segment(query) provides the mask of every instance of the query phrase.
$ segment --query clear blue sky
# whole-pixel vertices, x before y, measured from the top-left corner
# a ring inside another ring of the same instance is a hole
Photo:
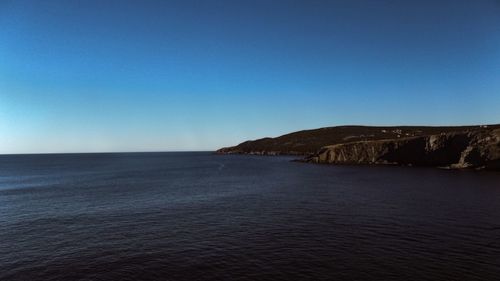
[[[265,136],[275,136],[300,129],[349,124],[384,125],[448,125],[500,123],[500,0],[406,1],[402,0],[288,1],[70,1],[5,1],[0,1],[0,153],[120,151],[210,150]]]

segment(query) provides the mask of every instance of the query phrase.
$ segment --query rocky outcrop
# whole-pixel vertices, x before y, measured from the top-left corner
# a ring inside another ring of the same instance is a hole
[[[360,126],[346,126],[328,127],[310,130],[299,131],[273,138],[265,138],[243,142],[236,146],[219,149],[216,153],[223,154],[244,154],[267,155],[309,155],[314,154],[323,147],[332,145],[349,143],[354,142],[375,141],[391,139],[399,139],[452,133],[457,132],[470,132],[489,131],[493,129],[499,129],[500,125],[481,126],[438,127],[420,126],[396,126],[388,127]]]
[[[436,134],[432,135],[381,140],[351,142],[326,146],[313,155],[305,159],[306,162],[335,164],[384,164],[445,167],[459,169],[467,168],[500,170],[500,129],[485,129],[481,130],[466,131]]]
[[[236,146],[219,149],[216,153],[223,154],[283,155],[299,155],[307,157],[301,161],[316,163],[341,164],[382,164],[443,167],[455,169],[483,169],[500,170],[500,125],[493,125],[446,127],[405,126],[387,127],[349,126],[330,127],[311,130],[300,131],[273,138],[265,138],[252,141],[246,141]]]

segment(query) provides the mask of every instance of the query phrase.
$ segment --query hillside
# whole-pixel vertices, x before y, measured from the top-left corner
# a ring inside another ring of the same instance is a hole
[[[322,147],[340,144],[365,141],[388,140],[424,136],[444,134],[455,132],[475,132],[493,130],[491,129],[500,128],[500,125],[496,125],[444,127],[416,126],[397,126],[383,127],[361,126],[345,126],[329,127],[295,132],[274,138],[266,138],[250,141],[246,141],[236,146],[219,149],[216,153],[227,154],[248,154],[271,155],[311,155],[319,151]]]
[[[481,130],[444,133],[433,135],[383,140],[360,141],[326,146],[316,153],[304,159],[305,162],[332,164],[363,164],[368,165],[379,164],[441,167],[455,169],[463,169],[468,168],[477,169],[500,170],[500,128],[491,130]]]

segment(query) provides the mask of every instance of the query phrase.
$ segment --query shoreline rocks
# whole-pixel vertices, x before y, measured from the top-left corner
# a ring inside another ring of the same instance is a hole
[[[500,166],[500,129],[489,131],[450,133],[426,136],[383,140],[354,142],[325,146],[317,153],[304,159],[304,162],[334,164],[404,165],[411,166],[426,166],[445,167],[453,169],[481,169],[498,170]]]
[[[274,138],[265,138],[253,141],[247,141],[233,147],[219,149],[216,153],[221,154],[280,155],[291,155],[304,157],[301,162],[330,164],[391,165],[414,166],[428,166],[455,169],[475,169],[500,170],[500,125],[482,125],[480,126],[443,127],[421,127],[411,126],[389,127],[345,126],[323,128],[312,130],[300,131]]]

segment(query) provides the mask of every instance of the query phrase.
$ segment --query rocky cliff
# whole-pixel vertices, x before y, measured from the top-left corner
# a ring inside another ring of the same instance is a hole
[[[236,146],[219,149],[216,153],[225,154],[290,155],[301,155],[305,156],[304,162],[340,164],[385,164],[446,167],[453,168],[496,169],[500,171],[500,125],[484,125],[480,126],[438,127],[407,126],[389,127],[348,126],[330,127],[296,132],[273,138],[265,138],[252,141],[246,141]]]
[[[227,154],[247,154],[270,155],[279,155],[283,154],[292,155],[312,155],[325,146],[360,141],[367,141],[413,137],[465,131],[472,132],[500,128],[500,125],[490,125],[488,126],[471,126],[449,127],[409,126],[376,127],[372,126],[346,126],[328,127],[310,130],[299,131],[273,138],[269,137],[251,141],[246,141],[236,146],[219,149],[216,153]]]
[[[467,168],[500,170],[500,129],[484,129],[482,130],[469,130],[458,132],[444,133],[425,136],[409,137],[394,139],[367,141],[361,141],[325,146],[315,154],[305,159],[306,162],[337,164],[385,164],[444,167],[453,168]]]

